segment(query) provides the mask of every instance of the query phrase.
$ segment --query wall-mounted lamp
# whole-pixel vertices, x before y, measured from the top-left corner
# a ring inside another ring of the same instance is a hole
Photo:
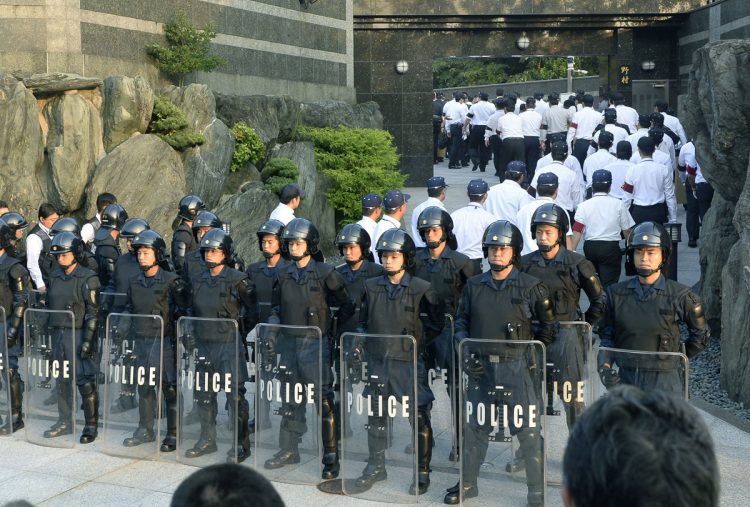
[[[526,50],[530,45],[530,40],[528,37],[525,32],[523,32],[516,42],[517,47],[522,50]]]
[[[395,69],[397,73],[402,75],[408,72],[409,68],[409,66],[408,62],[404,60],[401,60],[396,63],[395,68]]]
[[[648,60],[641,63],[641,67],[643,71],[652,71],[655,69],[656,65],[654,61]]]

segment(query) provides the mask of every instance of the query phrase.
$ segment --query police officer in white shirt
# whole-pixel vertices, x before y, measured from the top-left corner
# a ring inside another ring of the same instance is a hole
[[[652,156],[654,162],[660,163],[669,169],[673,171],[675,166],[668,153],[658,148],[659,144],[667,136],[663,136],[663,130],[652,127],[649,131],[647,137],[650,137],[654,141],[656,148]],[[639,152],[636,150],[630,160],[635,164],[641,162],[642,158]]]
[[[651,127],[651,120],[649,115],[645,115],[641,114],[638,118],[637,130],[629,135],[627,139],[631,145],[631,149],[633,153],[637,153],[637,143],[640,138],[648,135],[648,132]]]
[[[598,151],[588,156],[584,162],[583,169],[587,188],[591,188],[592,176],[595,171],[603,168],[607,165],[617,160],[615,156],[611,153],[612,144],[614,141],[614,135],[609,131],[601,130],[598,134],[597,144],[598,146]]]
[[[467,191],[469,201],[468,205],[455,211],[451,215],[454,224],[453,232],[457,240],[457,251],[467,256],[476,266],[480,273],[483,258],[482,245],[482,239],[486,227],[497,220],[494,215],[485,210],[483,204],[487,201],[489,186],[483,179],[475,179],[468,182]]]
[[[501,166],[502,139],[498,133],[498,123],[500,118],[505,114],[504,105],[504,99],[499,98],[494,101],[496,110],[488,119],[484,137],[486,146],[490,148],[492,155],[493,165],[495,168],[495,175],[499,177],[502,182],[505,171]]]
[[[572,133],[573,156],[577,158],[582,166],[587,155],[591,140],[595,129],[602,121],[602,114],[593,109],[593,96],[589,94],[585,94],[582,98],[584,108],[575,113],[571,122],[568,133]]]
[[[632,153],[632,149],[629,141],[620,141],[617,146],[617,159],[603,168],[609,171],[612,177],[612,182],[610,191],[610,195],[622,200],[627,197],[622,187],[624,183],[627,172],[634,164],[630,160]]]
[[[378,221],[382,214],[382,198],[377,194],[373,193],[369,193],[362,198],[362,218],[356,223],[359,225],[367,232],[371,239],[374,235],[376,226]]]
[[[502,144],[500,168],[501,171],[505,169],[510,161],[517,160],[525,161],[525,151],[524,144],[523,123],[519,115],[514,113],[516,103],[515,99],[510,98],[505,100],[505,113],[498,121],[498,133],[502,139]]]
[[[429,207],[434,206],[445,209],[444,200],[445,202],[447,185],[444,178],[439,176],[435,176],[428,179],[426,182],[428,197],[425,201],[416,206],[412,212],[411,221],[411,229],[412,237],[417,248],[422,248],[426,246],[420,235],[417,227],[418,217],[423,210]]]
[[[667,127],[679,137],[681,146],[687,143],[687,138],[683,126],[678,118],[667,113],[669,106],[668,102],[661,100],[655,101],[655,111],[661,113],[664,118],[664,125]]]
[[[473,165],[471,171],[476,171],[478,167],[484,173],[489,160],[490,156],[490,149],[484,141],[487,124],[489,119],[496,111],[494,104],[488,102],[488,94],[482,91],[479,95],[479,101],[472,105],[466,117],[465,123],[470,125],[469,138],[469,155]]]
[[[461,102],[461,92],[454,92],[454,99],[446,103],[443,109],[443,113],[445,120],[446,135],[450,138],[449,153],[449,169],[457,169],[461,167],[461,163],[463,135],[463,126],[468,109],[466,105]]]
[[[530,97],[526,101],[526,110],[519,115],[522,121],[522,126],[524,138],[525,160],[527,166],[532,172],[527,174],[526,183],[530,182],[533,177],[533,172],[539,159],[542,146],[540,142],[540,133],[542,122],[542,116],[535,110],[536,102],[534,98]]]
[[[627,236],[634,225],[633,219],[621,200],[609,194],[612,183],[612,174],[603,168],[593,172],[591,180],[593,192],[592,198],[580,204],[576,212],[575,220],[573,224],[573,249],[577,248],[582,236],[584,240],[583,250],[586,257],[594,266],[604,288],[619,281],[622,263],[622,252],[620,248],[620,239]]]
[[[527,169],[525,163],[521,161],[511,161],[506,168],[504,180],[499,184],[495,185],[489,189],[487,200],[484,204],[485,209],[496,218],[494,220],[506,220],[516,225],[515,222],[519,209],[533,200],[526,190],[522,188],[521,184],[524,180],[527,173]]]
[[[696,248],[700,228],[704,215],[709,208],[713,197],[713,189],[710,184],[704,177],[695,155],[695,147],[693,141],[689,140],[681,149],[679,154],[680,170],[686,172],[686,193],[687,197],[686,216],[686,227],[689,239],[687,247]]]
[[[297,184],[286,184],[281,190],[279,194],[279,205],[270,213],[269,220],[274,219],[280,221],[286,226],[289,222],[295,218],[294,211],[299,207],[304,196],[304,194]]]
[[[664,165],[654,161],[653,156],[655,149],[655,142],[649,135],[638,140],[638,146],[641,162],[628,169],[623,187],[626,194],[625,204],[629,209],[636,225],[646,221],[652,221],[662,224],[669,222],[676,222],[676,203],[673,172]]]
[[[544,173],[552,173],[556,175],[558,180],[558,188],[555,202],[566,210],[571,217],[574,216],[575,210],[577,206],[583,199],[581,191],[581,187],[574,173],[562,163],[568,156],[566,143],[558,142],[552,145],[551,153],[553,160],[552,164],[544,167]],[[537,172],[529,187],[530,194],[537,188],[539,172]]]
[[[615,110],[611,108],[605,110],[603,114],[604,120],[604,125],[596,131],[592,138],[594,145],[594,143],[598,144],[598,137],[601,131],[605,131],[610,132],[613,136],[613,143],[611,148],[610,146],[610,151],[613,155],[615,151],[613,147],[622,140],[627,139],[629,133],[623,126],[616,123],[617,118]],[[595,152],[591,148],[588,154],[589,156]]]
[[[410,195],[403,193],[397,188],[386,193],[383,202],[384,214],[381,220],[377,224],[372,240],[371,249],[376,263],[381,264],[376,249],[377,241],[384,232],[390,229],[397,228],[401,228],[401,221],[407,210],[407,205]]]
[[[535,238],[531,232],[531,220],[535,211],[545,203],[554,202],[557,195],[558,187],[558,177],[553,173],[545,172],[537,175],[537,198],[520,208],[514,223],[519,229],[523,235],[524,243],[522,255],[536,251],[538,248]],[[570,228],[567,232],[566,245],[569,250],[572,245],[572,231]]]
[[[614,109],[616,110],[617,122],[626,125],[631,133],[635,132],[639,116],[638,112],[633,108],[625,105],[625,96],[620,92],[616,92],[613,96],[613,101],[615,105]]]
[[[548,102],[544,101],[544,94],[541,92],[535,92],[533,95],[536,102],[535,108],[537,112],[543,117],[545,112],[550,108]]]

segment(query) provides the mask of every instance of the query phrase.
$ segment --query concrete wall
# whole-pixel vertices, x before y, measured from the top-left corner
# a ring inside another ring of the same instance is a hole
[[[678,34],[679,94],[686,94],[689,75],[692,65],[693,53],[707,43],[721,40],[750,38],[750,0],[724,0],[690,13]]]
[[[163,25],[179,10],[185,12],[198,27],[211,22],[218,33],[212,50],[227,61],[213,73],[197,73],[188,77],[187,81],[205,83],[221,93],[288,94],[302,100],[331,99],[354,101],[353,48],[353,0],[325,0],[303,8],[297,0],[0,0],[0,34],[5,42],[0,50],[0,67],[27,72],[69,72],[102,77],[115,74],[144,75],[154,84],[164,80],[145,53],[144,45],[163,42]]]
[[[502,87],[505,93],[512,93],[519,92],[522,99],[532,95],[537,92],[548,94],[554,92],[562,94],[567,93],[567,79],[552,79],[546,80],[519,82],[510,82],[506,83],[450,88],[441,88],[435,90],[443,91],[449,100],[453,92],[458,91],[465,91],[472,95],[476,95],[481,92],[486,92],[493,100],[497,88]],[[597,96],[599,92],[600,76],[573,77],[573,90],[581,89]]]

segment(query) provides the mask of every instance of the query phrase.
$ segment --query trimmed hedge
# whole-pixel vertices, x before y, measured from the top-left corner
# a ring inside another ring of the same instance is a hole
[[[287,184],[297,182],[299,175],[299,169],[293,161],[287,158],[273,158],[265,165],[261,175],[261,179],[265,187],[278,195],[283,187]]]
[[[192,147],[204,144],[206,139],[203,135],[187,129],[188,125],[188,121],[186,113],[168,99],[158,95],[154,97],[154,104],[151,122],[148,127],[147,131],[156,135],[166,142],[176,150],[183,150]]]
[[[266,157],[266,148],[260,137],[255,130],[244,122],[241,121],[234,124],[231,128],[236,140],[235,149],[231,166],[231,171],[234,172],[241,169],[248,161],[254,165],[256,165]]]

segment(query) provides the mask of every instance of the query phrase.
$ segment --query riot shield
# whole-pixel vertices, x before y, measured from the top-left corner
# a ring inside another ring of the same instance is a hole
[[[591,367],[597,371],[592,373],[593,396],[594,400],[606,395],[607,391],[619,384],[625,384],[634,385],[644,390],[652,391],[657,390],[671,393],[688,400],[688,360],[685,354],[673,352],[658,352],[618,349],[613,348],[599,347],[597,351],[597,362]]]
[[[76,438],[76,414],[78,406],[76,379],[78,357],[73,313],[69,311],[59,311],[28,308],[24,316],[25,341],[24,345],[25,387],[24,403],[26,437],[28,441],[44,446],[70,448],[75,446]]]
[[[35,289],[30,289],[26,292],[28,292],[28,308],[37,309],[44,309],[46,305],[46,292],[41,292]]]
[[[8,435],[12,434],[11,404],[10,398],[9,359],[8,355],[6,331],[5,326],[7,321],[4,308],[0,306],[0,435]]]
[[[163,351],[163,322],[161,317],[156,315],[134,315],[119,313],[110,313],[106,321],[106,337],[104,345],[105,379],[103,404],[104,410],[104,428],[101,445],[105,453],[139,459],[157,459],[159,450],[159,422],[161,418]],[[123,390],[138,391],[138,409],[127,411],[113,410]]]
[[[108,367],[104,352],[106,347],[104,343],[107,333],[106,324],[108,316],[112,313],[119,313],[124,311],[127,295],[123,293],[101,291],[100,294],[100,312],[99,327],[97,335],[98,343],[97,351],[98,355],[99,373],[98,384],[105,384],[105,373]],[[117,400],[118,405],[122,405],[117,410],[131,410],[136,408],[135,390],[130,390],[126,385],[123,390],[123,397]]]
[[[177,335],[180,341],[178,359],[177,385],[178,389],[177,418],[177,460],[182,463],[203,467],[218,463],[237,461],[238,425],[238,408],[243,408],[246,416],[247,404],[242,407],[247,377],[247,368],[244,359],[244,351],[239,337],[237,321],[229,319],[214,319],[181,317],[177,325]],[[247,427],[247,416],[243,421]]]
[[[271,480],[299,484],[318,484],[321,480],[324,445],[328,460],[336,461],[336,416],[334,407],[329,343],[322,341],[320,328],[314,327],[291,326],[259,324],[256,345],[256,387],[257,391],[256,421],[264,422],[263,426],[256,426],[255,441],[255,468]]]
[[[428,384],[435,397],[431,412],[431,423],[433,434],[434,444],[431,462],[434,468],[441,469],[445,468],[454,469],[458,466],[458,429],[459,425],[457,409],[458,385],[455,349],[453,345],[454,325],[454,318],[446,313],[443,331],[436,341],[434,349],[441,351],[433,362],[429,360],[426,365]]]
[[[429,410],[429,393],[423,364],[418,363],[416,341],[411,336],[344,333],[341,338],[341,355],[342,395],[341,420],[352,428],[353,436],[341,438],[341,472],[343,493],[350,496],[373,501],[399,503],[415,503],[419,500],[414,487],[418,476],[418,466],[423,453],[418,444],[419,439],[418,410]],[[406,453],[407,447],[417,451]],[[420,366],[422,371],[418,378]]]
[[[458,363],[461,367],[459,412],[461,419],[460,501],[468,505],[496,505],[501,497],[505,505],[545,505],[545,425],[546,417],[544,405],[546,352],[543,345],[536,341],[507,341],[472,339],[461,340],[458,353]],[[511,456],[509,440],[518,439],[524,462],[523,470],[516,477],[506,471],[506,464]]]
[[[546,378],[547,386],[546,393],[547,437],[546,441],[547,477],[548,484],[562,486],[562,460],[570,429],[586,407],[591,403],[592,398],[590,376],[590,364],[593,356],[592,347],[592,330],[590,324],[580,321],[562,321],[556,341],[546,348]],[[513,439],[514,458],[508,466],[514,473],[524,467],[524,463],[518,441]]]

